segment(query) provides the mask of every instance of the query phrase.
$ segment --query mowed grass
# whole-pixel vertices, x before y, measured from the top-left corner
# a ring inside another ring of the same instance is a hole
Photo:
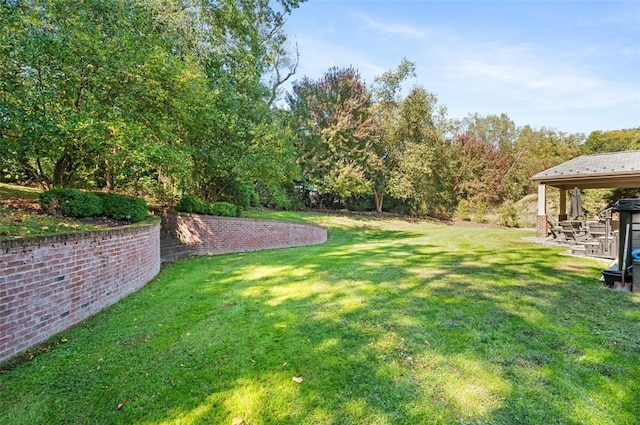
[[[170,264],[145,288],[78,326],[53,338],[49,348],[26,363],[9,367],[0,374],[0,423],[5,424],[575,424],[636,424],[640,418],[640,295],[604,289],[598,281],[603,264],[598,261],[560,255],[560,250],[521,241],[529,231],[455,227],[428,223],[286,213],[282,218],[315,222],[329,227],[329,241],[324,245],[185,260]]]
[[[37,199],[42,190],[35,188],[4,183],[0,183],[0,199],[19,198],[33,199]]]

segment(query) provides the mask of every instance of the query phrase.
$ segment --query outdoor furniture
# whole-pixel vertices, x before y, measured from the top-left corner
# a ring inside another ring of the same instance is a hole
[[[583,229],[579,226],[573,224],[578,222],[564,221],[560,222],[561,231],[566,241],[572,244],[585,242],[590,239],[587,230]]]
[[[605,223],[597,222],[588,222],[587,225],[587,229],[589,234],[592,239],[600,239],[605,237],[606,233],[606,225]]]
[[[564,239],[564,236],[562,232],[562,227],[556,224],[549,218],[547,218],[547,222],[549,227],[549,231],[550,231],[554,239]]]

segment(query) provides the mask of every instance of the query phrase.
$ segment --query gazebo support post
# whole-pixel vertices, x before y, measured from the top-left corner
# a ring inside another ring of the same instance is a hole
[[[558,221],[568,220],[567,211],[567,192],[565,189],[561,188],[559,190],[560,194],[559,207],[559,212]]]
[[[538,189],[538,208],[537,223],[536,228],[538,237],[548,237],[548,228],[546,208],[546,184],[539,184]]]

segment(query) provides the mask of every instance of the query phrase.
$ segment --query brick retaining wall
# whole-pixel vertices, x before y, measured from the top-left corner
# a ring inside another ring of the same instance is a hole
[[[0,241],[0,363],[18,353],[78,323],[139,289],[156,276],[160,269],[160,222],[92,232]]]
[[[163,230],[169,230],[181,243],[191,247],[191,255],[207,255],[250,251],[311,245],[323,243],[327,240],[327,229],[316,225],[284,221],[221,217],[215,216],[180,213],[176,214],[160,213]]]
[[[82,321],[139,289],[156,276],[160,269],[160,222],[90,232],[0,241],[0,363],[21,352]],[[220,217],[189,214],[173,214],[161,213],[162,227],[172,233],[184,244],[190,247],[189,255],[207,255],[319,244],[327,241],[327,230],[319,226],[290,222]]]

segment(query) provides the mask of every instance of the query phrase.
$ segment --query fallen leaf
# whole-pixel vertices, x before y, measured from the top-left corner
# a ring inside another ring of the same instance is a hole
[[[303,378],[301,377],[293,377],[292,380],[297,383],[301,383],[303,382]]]
[[[240,425],[244,423],[244,419],[238,417],[234,417],[232,420],[232,425]]]

